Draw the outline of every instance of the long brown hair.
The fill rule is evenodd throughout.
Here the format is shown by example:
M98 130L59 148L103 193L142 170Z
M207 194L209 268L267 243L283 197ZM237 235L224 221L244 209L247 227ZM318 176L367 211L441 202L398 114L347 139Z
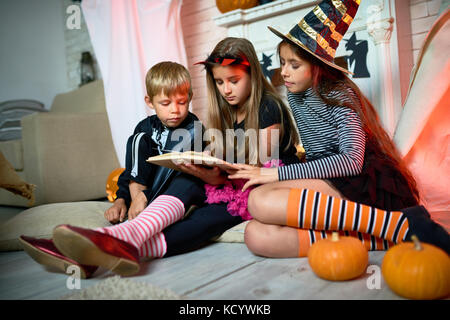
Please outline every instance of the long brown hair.
M377 153L382 154L385 159L391 162L394 168L396 168L405 179L415 199L419 202L420 196L415 179L403 161L398 150L389 136L382 126L380 119L374 107L361 91L357 85L343 72L337 69L331 67L321 61L298 46L283 39L279 44L277 50L279 56L281 45L289 45L297 56L311 64L312 82L312 90L328 105L341 105L356 111L360 118L368 139L375 147ZM332 91L341 93L340 98L332 95Z
M280 136L280 142L285 134L289 134L290 139L286 149L290 146L298 144L298 135L289 109L278 95L274 87L268 82L263 74L261 67L254 48L251 42L244 38L227 37L219 42L211 53L206 61L205 65L207 73L206 77L208 93L208 121L207 125L208 129L212 128L218 130L224 134L227 129L233 129L233 125L236 119L231 106L221 95L216 85L212 70L216 63L224 58L231 59L235 59L239 62L246 61L246 64L239 64L246 68L251 80L251 91L247 100L243 105L245 112L245 120L244 124L245 130L252 129L259 133L259 110L262 100L265 95L269 96L275 101L281 115ZM257 137L258 144L249 146L246 142L246 150L237 150L234 154L241 151L245 151L245 158L248 164L248 147L252 148L251 154L258 155L258 153L259 137ZM212 141L211 144L216 144L212 149L214 150L221 149L221 141ZM224 140L222 146L224 146L222 154L226 154L227 147L231 147L230 143ZM285 116L290 125L286 133L283 125ZM261 165L260 160L258 156L257 163Z

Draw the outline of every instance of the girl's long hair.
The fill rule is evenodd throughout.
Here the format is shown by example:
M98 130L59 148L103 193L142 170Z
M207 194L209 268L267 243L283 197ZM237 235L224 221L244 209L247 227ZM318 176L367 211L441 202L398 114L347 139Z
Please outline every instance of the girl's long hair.
M206 76L208 96L208 118L207 128L219 130L223 135L223 141L211 141L212 146L211 150L222 150L222 154L225 155L227 148L233 147L235 156L239 152L245 152L245 158L247 163L249 163L248 154L258 155L259 137L259 109L264 96L269 96L275 101L280 113L281 117L279 141L282 141L283 135L288 134L290 138L287 148L292 145L297 145L299 140L295 125L289 109L279 96L273 86L268 82L263 74L261 67L254 48L251 42L244 38L240 38L228 37L219 42L209 56L205 64L207 73ZM227 129L233 130L233 125L236 120L233 108L221 95L216 85L212 70L215 65L214 61L222 61L223 58L234 58L238 61L248 61L249 66L242 64L233 64L246 68L251 80L251 91L249 97L242 107L245 111L245 118L244 126L246 131L250 129L256 130L258 144L249 146L247 142L245 150L236 150L235 145L231 145L230 141L226 141L225 134ZM290 128L284 128L283 124L286 116ZM259 155L257 158L257 164L261 165ZM248 148L252 148L249 152Z
M374 107L361 91L355 83L341 71L331 67L324 63L296 45L285 40L278 44L277 52L279 56L281 45L288 45L302 60L306 60L311 64L312 82L312 89L327 105L343 105L357 112L360 118L368 139L376 147L376 152L380 154L394 166L406 180L410 190L419 204L420 197L416 182L413 176L402 159L399 152L394 144L392 140L382 126L380 119ZM332 92L339 92L342 98L333 97Z

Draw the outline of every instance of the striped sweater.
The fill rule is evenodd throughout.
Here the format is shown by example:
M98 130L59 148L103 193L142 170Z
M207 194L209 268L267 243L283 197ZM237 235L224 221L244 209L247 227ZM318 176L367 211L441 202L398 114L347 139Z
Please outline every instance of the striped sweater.
M278 168L279 180L302 179L323 179L358 175L362 170L364 159L366 136L359 117L356 112L346 107L326 105L310 88L300 93L288 93L288 101L294 116L306 154L306 162L294 164ZM344 95L339 92L333 92L328 96L346 101Z

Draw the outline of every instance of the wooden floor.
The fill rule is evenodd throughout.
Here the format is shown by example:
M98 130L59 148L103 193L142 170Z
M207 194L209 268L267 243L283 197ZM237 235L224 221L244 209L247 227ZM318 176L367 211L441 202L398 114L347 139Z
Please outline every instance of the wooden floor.
M140 273L130 278L137 281L144 281L172 291L189 299L202 300L231 299L235 300L248 299L262 300L267 299L277 300L308 299L402 299L390 291L380 274L380 267L385 252L369 252L369 264L371 273L367 273L354 280L343 282L331 282L320 279L314 275L306 258L278 259L267 259L253 255L243 243L213 243L203 248L183 255L143 262ZM22 251L0 253L0 299L56 299L74 292L65 285L69 275L49 270L38 264ZM93 278L81 281L81 290L114 275L106 270L99 269ZM378 288L369 289L370 285L376 284L376 276L380 280Z
M138 281L144 281L160 287L169 289L189 299L213 300L220 299L228 300L259 299L285 300L298 299L400 299L392 293L381 278L380 288L370 290L366 283L373 274L368 273L355 280L343 282L330 282L318 278L312 273L306 258L286 259L267 259L255 256L249 252L245 245L240 243L214 243L194 252L167 258L143 262L140 273L129 278ZM66 286L68 275L47 269L35 262L22 251L0 253L0 299L56 299L74 292ZM110 271L98 269L94 278L81 281L81 290L113 275ZM369 264L380 266L384 252L371 252Z

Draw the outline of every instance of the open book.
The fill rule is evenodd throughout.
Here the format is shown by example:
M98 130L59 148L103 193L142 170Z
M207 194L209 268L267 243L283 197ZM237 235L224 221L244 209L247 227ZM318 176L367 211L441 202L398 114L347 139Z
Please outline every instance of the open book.
M189 151L183 152L175 152L167 153L156 156L150 157L146 160L147 162L166 167L176 170L180 171L181 170L177 167L177 163L188 163L210 167L216 166L223 170L238 170L233 164L212 156L206 154L201 152Z

